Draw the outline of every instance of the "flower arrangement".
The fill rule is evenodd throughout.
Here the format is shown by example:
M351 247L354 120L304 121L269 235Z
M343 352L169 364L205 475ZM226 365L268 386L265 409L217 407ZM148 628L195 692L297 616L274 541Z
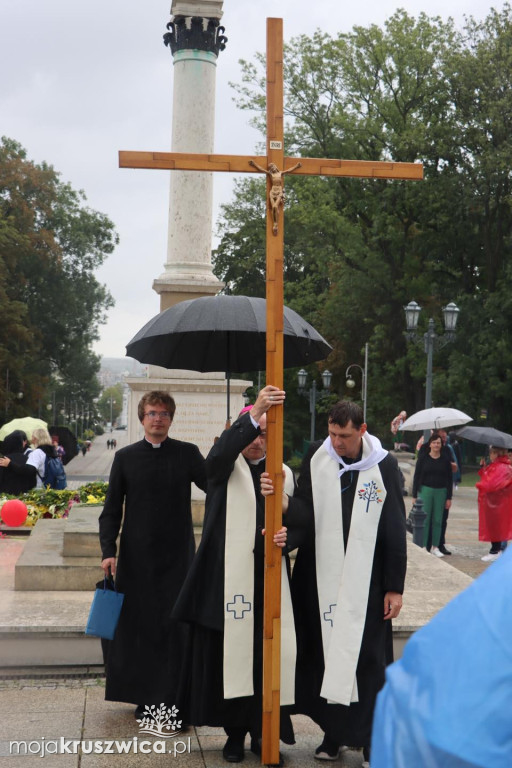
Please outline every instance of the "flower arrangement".
M99 505L104 503L107 489L109 483L96 481L88 483L75 490L34 489L18 496L7 495L0 497L0 507L5 500L16 498L26 503L28 514L25 525L31 527L41 518L67 518L71 508L74 504L90 504Z

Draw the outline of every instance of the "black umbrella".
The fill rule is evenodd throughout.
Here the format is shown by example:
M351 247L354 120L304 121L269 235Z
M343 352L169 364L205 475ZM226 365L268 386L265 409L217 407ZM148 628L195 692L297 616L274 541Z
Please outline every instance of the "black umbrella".
M266 302L264 298L226 295L213 297L205 297L181 302L152 318L126 346L126 355L144 363L152 364L171 369L182 369L203 372L224 371L228 382L228 420L229 416L229 374L266 369ZM284 307L284 367L302 366L326 358L332 348L318 332L296 312Z
M458 430L456 435L475 442L512 450L512 435L490 427L486 427L468 426Z
M49 426L49 432L51 436L57 436L59 440L59 444L64 448L65 453L62 459L64 465L66 465L70 460L76 456L78 452L76 435L68 428L63 426Z

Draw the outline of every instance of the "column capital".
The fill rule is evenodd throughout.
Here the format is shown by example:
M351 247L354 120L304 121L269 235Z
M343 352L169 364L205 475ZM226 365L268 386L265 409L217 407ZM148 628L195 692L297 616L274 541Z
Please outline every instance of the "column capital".
M183 16L187 17L197 16L201 16L209 18L216 18L220 20L223 14L222 5L223 7L223 0L172 0L171 9L172 16Z
M166 26L169 31L163 35L164 44L170 47L172 54L184 50L193 50L206 51L217 55L226 48L227 39L224 35L225 28L219 25L219 19L214 17L188 16L176 15Z

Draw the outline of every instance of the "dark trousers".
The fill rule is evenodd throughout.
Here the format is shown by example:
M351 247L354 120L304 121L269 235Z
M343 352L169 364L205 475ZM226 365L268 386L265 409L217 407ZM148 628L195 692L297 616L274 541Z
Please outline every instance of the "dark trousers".
M441 532L441 535L439 544L440 548L445 546L445 538L446 532L449 513L449 510L445 508L444 510L443 517Z
M228 726L224 726L224 729L227 736L237 741L244 742L246 734L250 731L250 726L244 727L236 726L238 727ZM254 738L254 733L250 735Z

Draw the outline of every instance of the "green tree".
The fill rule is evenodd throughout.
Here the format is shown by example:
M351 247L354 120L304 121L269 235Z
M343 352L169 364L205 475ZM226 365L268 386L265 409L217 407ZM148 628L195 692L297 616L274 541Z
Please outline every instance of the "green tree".
M112 222L105 216L86 207L84 192L77 192L61 181L58 173L45 162L39 165L28 160L24 149L14 140L3 137L0 146L0 297L7 320L0 328L0 364L11 371L18 387L24 391L24 412L36 412L45 396L51 375L57 375L60 380L73 381L78 360L87 360L87 364L78 366L90 377L94 377L99 367L97 358L91 351L92 342L98 338L98 326L105 321L106 310L114 303L109 293L95 278L94 273L118 242Z
M97 404L98 410L104 422L114 424L121 413L123 404L123 389L120 383L103 390Z
M453 299L461 308L457 343L444 348L434 358L434 403L459 407L476 416L483 406L502 424L512 429L512 418L505 406L512 394L505 372L509 357L500 346L510 346L510 318L507 284L510 279L511 218L510 191L512 96L512 23L509 4L501 12L491 11L483 23L469 19L460 31L450 21L397 11L381 28L373 25L333 37L319 32L292 40L285 50L285 100L287 153L372 160L423 161L425 172L424 182L286 177L285 300L314 324L335 348L327 362L339 395L344 395L344 371L349 362L361 363L364 344L369 341L368 416L372 428L389 440L389 421L403 408L410 412L423 407L426 360L423 350L405 342L403 307L413 298L425 309L419 325L422 334L431 315L440 319L440 308ZM224 207L216 270L221 280L228 273L231 290L244 293L252 283L243 267L256 261L257 282L263 289L263 210L257 207L255 182L238 185L233 203ZM242 65L242 83L237 88L241 108L254 110L254 123L261 128L264 99L263 56Z

